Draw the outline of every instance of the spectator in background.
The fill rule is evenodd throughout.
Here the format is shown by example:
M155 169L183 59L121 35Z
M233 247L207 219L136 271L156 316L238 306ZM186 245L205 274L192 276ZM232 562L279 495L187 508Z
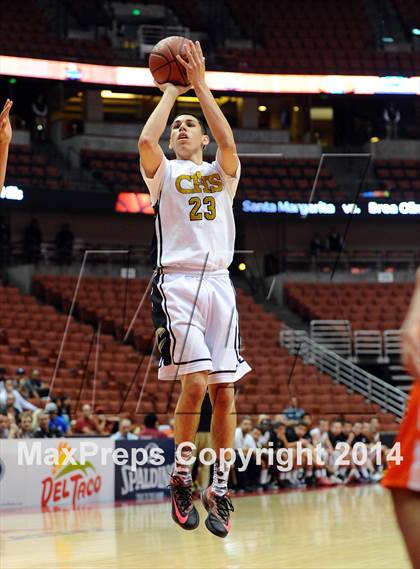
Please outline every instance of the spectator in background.
M67 434L69 428L67 424L57 413L58 409L56 403L50 401L45 407L44 412L49 415L50 419L49 427L57 429L63 435Z
M287 425L293 425L301 421L302 421L303 417L306 411L298 406L298 400L296 396L292 396L290 400L289 407L283 410L283 414L285 417Z
M59 430L54 427L50 427L50 417L48 413L42 412L38 414L38 427L33 434L33 438L58 438L62 436L62 434Z
M8 439L10 435L9 424L9 420L7 415L5 411L0 410L0 439Z
M330 232L328 236L328 250L331 252L341 252L343 245L343 241L342 237L338 231L334 227L330 229Z
M32 413L29 411L24 411L20 416L20 418L17 431L14 438L21 439L30 438L34 435L34 430L32 425L33 421Z
M239 426L236 428L235 433L234 444L237 456L235 464L235 472L237 483L237 490L242 491L249 491L254 489L259 477L259 470L256 465L255 458L251 457L248 466L245 471L240 471L239 468L242 464L238 451L240 448L245 456L249 449L255 450L257 447L254 439L251 434L252 428L252 422L249 416L245 416L242 420Z
M69 396L65 394L60 395L55 402L57 406L57 413L59 417L61 417L67 424L70 428L71 420L71 401Z
M302 421L306 426L307 430L307 434L304 436L309 439L310 439L310 431L313 427L313 423L312 416L309 412L305 412L303 416L302 417Z
M95 407L95 416L97 421L99 433L103 436L108 436L111 434L113 425L115 428L116 426L115 418L114 420L109 420L105 413L104 409L100 406ZM119 423L119 418L117 420Z
M175 421L173 417L171 417L168 424L160 424L159 427L159 431L163 433L169 438L174 438L174 427Z
M73 258L73 254L74 236L72 232L68 223L64 223L61 227L57 233L54 240L56 249L56 257L59 264L71 264Z
M13 424L13 422L17 424L19 418L20 412L16 405L15 397L13 393L7 393L6 399L4 407L4 410L9 418L9 419Z
M39 94L36 99L36 100L32 105L33 121L34 139L45 141L47 132L48 108L43 95Z
M277 486L277 487L281 489L288 488L292 485L291 478L291 471L286 471L278 470L276 463L271 469L271 476L273 487ZM276 421L273 426L275 431L276 436L276 440L274 448L277 457L277 452L286 450L289 446L286 434L286 424L281 422Z
M325 246L320 234L318 233L319 232L315 233L310 242L310 252L312 256L317 256L322 252L325 250Z
M399 124L401 119L401 114L400 112L391 101L385 108L383 114L386 130L386 135L387 139L397 139L398 137Z
M260 414L259 420L259 424L258 426L261 432L261 435L259 441L263 447L267 447L269 442L275 442L275 435L272 426L271 420L268 415L261 416Z
M13 382L11 379L7 379L4 383L4 389L0 390L0 406L5 405L8 394L13 394L15 400L14 404L18 411L21 412L24 410L36 411L38 408L24 398L22 396L15 388L14 390Z
M73 430L73 434L94 435L98 435L102 434L97 420L93 413L91 406L89 404L85 404L82 408L82 416L74 423Z
M372 417L370 421L370 439L372 443L377 443L381 441L380 434L380 426L379 419L376 417Z
M24 255L26 261L30 263L36 263L39 261L41 253L42 235L38 220L34 217L24 231L24 237L23 241Z
M343 423L343 427L342 431L347 438L347 442L352 431L353 425L351 421L345 420Z
M6 375L6 370L4 367L0 367L0 392L5 389L5 382L7 378Z
M327 419L321 418L318 423L318 427L315 427L310 430L310 434L312 441L313 445L315 446L319 444L327 446L327 440L329 444L329 438L328 434L329 428L329 422Z
M29 378L25 382L24 386L28 392L30 398L34 398L40 400L40 395L41 389L48 388L47 384L43 384L43 383L40 377L40 373L38 369L33 369L30 371Z
M110 437L113 440L119 441L122 440L138 440L137 436L131 432L132 426L131 420L127 418L120 420L119 425L119 430Z
M158 421L157 417L155 413L151 413L146 415L144 419L144 425L139 434L139 438L167 438L165 433L164 433L158 429Z
M337 419L332 421L330 429L328 436L332 446L334 449L338 443L343 442L349 442L350 445L352 443L346 440L349 438L343 433L343 425L341 420Z

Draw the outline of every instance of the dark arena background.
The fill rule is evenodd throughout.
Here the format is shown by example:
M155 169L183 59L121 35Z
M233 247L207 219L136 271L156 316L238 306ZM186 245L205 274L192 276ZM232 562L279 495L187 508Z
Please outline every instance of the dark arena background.
M404 459L396 439L414 380L401 363L401 328L412 296L420 252L420 3L415 0L202 0L196 1L0 0L0 109L8 98L14 101L10 116L13 133L0 202L0 566L5 569L169 568L408 569L412 566L397 524L389 491L379 483L392 462ZM152 46L169 35L199 40L205 55L206 81L233 130L242 171L234 203L236 234L234 261L230 267L240 319L241 353L253 370L235 385L236 422L235 449L255 449L246 470L232 466L228 483L235 508L231 533L222 541L202 527L185 533L171 521L167 479L174 460L174 414L181 382L157 382L158 352L149 297L153 275L154 211L139 169L138 139L143 126L162 96L147 66ZM283 472L268 463L265 452L283 443L323 444L328 466L314 471L306 462ZM178 97L171 115L203 115L194 89ZM210 465L193 467L194 496L209 484ZM351 443L349 465L337 463L336 441ZM211 407L201 412L200 440L209 440ZM128 465L104 458L103 451L128 453ZM153 448L162 451L162 464L154 465L147 453ZM212 138L203 156L212 163L217 147ZM170 159L167 128L160 142ZM263 449L263 460L258 463L256 450Z

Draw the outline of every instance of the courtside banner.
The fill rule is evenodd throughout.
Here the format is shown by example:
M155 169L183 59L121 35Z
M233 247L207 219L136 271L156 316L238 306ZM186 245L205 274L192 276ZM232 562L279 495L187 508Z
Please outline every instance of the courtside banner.
M114 498L114 465L110 455L114 448L114 442L109 439L94 438L90 439L74 438L76 439L40 439L0 440L0 508L25 507L39 507L47 510L65 507L76 507L99 502L112 502Z
M0 439L0 510L17 507L24 507L26 504L26 494L27 492L26 485L28 481L25 478L25 469L17 467L17 440Z
M128 461L115 460L115 500L150 500L159 499L168 494L169 473L173 468L175 447L173 439L140 439L136 441L115 441L115 450L124 458L128 455Z

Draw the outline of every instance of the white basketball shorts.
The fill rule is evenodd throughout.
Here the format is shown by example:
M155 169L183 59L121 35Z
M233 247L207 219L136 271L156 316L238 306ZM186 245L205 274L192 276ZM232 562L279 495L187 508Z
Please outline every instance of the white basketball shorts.
M208 384L233 382L237 381L252 369L240 355L240 339L238 315L236 305L235 292L227 270L215 271L204 273L189 273L167 272L159 272L155 275L151 292L152 302L152 313L160 355L158 378L162 380L175 380L186 374L201 371L209 371Z

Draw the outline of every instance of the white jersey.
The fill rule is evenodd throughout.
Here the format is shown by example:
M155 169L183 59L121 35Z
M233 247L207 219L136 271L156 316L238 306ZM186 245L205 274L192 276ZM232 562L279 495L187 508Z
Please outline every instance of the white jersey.
M168 160L165 156L153 178L147 177L142 166L141 172L151 196L151 202L157 211L156 222L157 250L157 266L161 268L168 267L182 271L213 271L228 268L233 258L235 235L235 226L233 212L233 202L240 176L240 163L234 177L228 176L223 170L217 159L211 163L203 162L199 165L189 160Z

